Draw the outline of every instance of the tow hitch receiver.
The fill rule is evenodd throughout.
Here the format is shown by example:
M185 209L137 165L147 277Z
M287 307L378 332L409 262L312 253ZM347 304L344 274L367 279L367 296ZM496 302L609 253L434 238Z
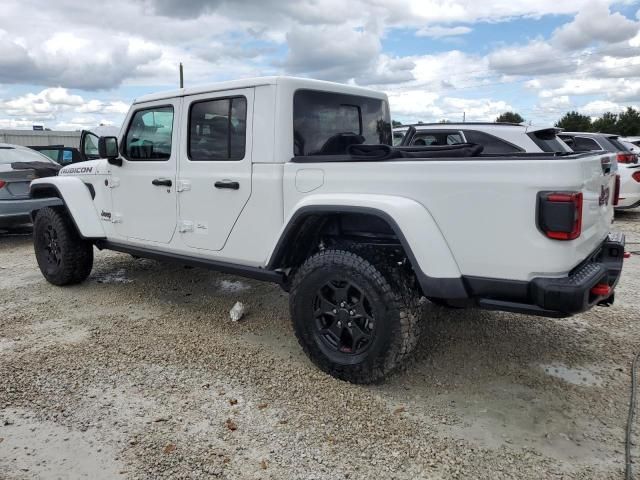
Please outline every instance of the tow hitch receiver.
M614 304L614 300L615 294L611 294L608 298L597 303L597 306L608 307L609 307Z

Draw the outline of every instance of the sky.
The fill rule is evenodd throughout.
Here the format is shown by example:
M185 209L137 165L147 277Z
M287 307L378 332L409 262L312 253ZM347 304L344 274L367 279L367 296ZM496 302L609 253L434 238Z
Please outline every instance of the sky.
M503 111L516 111L533 124L553 124L565 111L574 110L595 117L606 111L618 112L629 106L640 108L640 0L328 0L107 0L99 3L82 0L3 0L0 21L0 128L32 128L33 124L60 130L77 130L102 124L120 126L130 104L137 96L178 87L178 63L184 63L186 87L232 79L268 75L292 75L348 83L384 91L389 95L392 118L401 122L436 121L493 121Z

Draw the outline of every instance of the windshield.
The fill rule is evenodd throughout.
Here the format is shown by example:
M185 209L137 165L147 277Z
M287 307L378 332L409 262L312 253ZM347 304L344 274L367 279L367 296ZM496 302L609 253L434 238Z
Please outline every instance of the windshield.
M37 162L56 163L48 157L33 150L4 146L0 146L0 164L10 164L16 162Z

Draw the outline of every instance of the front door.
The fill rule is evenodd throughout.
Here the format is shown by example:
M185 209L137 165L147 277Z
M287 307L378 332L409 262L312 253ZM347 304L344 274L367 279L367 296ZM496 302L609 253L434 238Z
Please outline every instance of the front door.
M186 245L195 248L210 250L221 250L251 194L252 146L253 89L242 89L187 97L184 101L182 125L187 125L186 140L181 150L178 179L179 221L179 231Z
M112 218L117 234L123 237L161 243L169 243L175 231L177 214L176 183L176 173L179 154L178 147L181 98L147 103L132 110L127 119L126 128L121 141L122 167L112 166L109 182L112 192Z

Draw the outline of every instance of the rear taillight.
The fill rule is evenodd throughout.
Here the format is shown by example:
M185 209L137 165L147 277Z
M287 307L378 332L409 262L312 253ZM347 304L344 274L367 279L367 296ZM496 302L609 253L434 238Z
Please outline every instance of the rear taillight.
M6 184L6 182L1 180L0 181L0 189L4 187Z
M613 200L613 206L617 206L619 202L620 196L621 184L621 180L620 175L616 175L615 180L615 186Z
M581 192L541 192L538 196L538 225L541 231L549 238L557 240L572 240L577 238L581 235L583 200L583 196Z
M640 183L640 171L637 171L632 174L632 177L635 181Z
M618 153L617 155L617 159L618 163L629 164L634 164L638 162L638 158L635 154L631 153Z

